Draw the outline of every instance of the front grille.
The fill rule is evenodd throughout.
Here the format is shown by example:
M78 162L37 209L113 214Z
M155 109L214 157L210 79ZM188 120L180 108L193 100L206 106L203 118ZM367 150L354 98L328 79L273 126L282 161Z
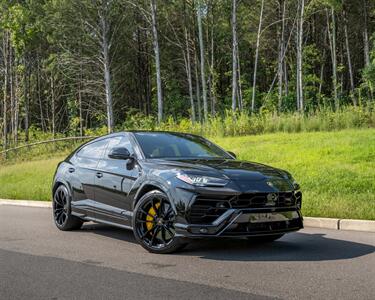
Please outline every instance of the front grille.
M248 193L242 194L236 197L231 202L231 207L236 209L253 208L260 208L272 206L281 207L286 207L295 205L296 198L293 192L281 192L283 193ZM271 194L272 197L268 197ZM276 199L272 199L273 196Z
M224 213L227 209L231 207L230 205L230 201L234 196L222 196L224 197L218 196L213 197L203 196L198 196L195 201L190 210L190 223L195 224L206 224L211 223Z
M292 192L282 192L280 193L273 193L272 197L269 196L270 193L245 193L240 195L220 196L217 195L213 196L208 196L198 195L191 207L189 218L190 223L195 224L207 224L211 223L224 213L228 208L240 209L257 208L280 207L293 207L296 203L296 195Z

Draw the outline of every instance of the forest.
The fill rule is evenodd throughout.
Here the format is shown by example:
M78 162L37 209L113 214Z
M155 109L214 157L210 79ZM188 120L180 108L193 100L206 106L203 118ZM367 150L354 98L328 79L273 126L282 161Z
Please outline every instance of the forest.
M303 126L306 130L335 129L354 127L375 127L374 106L375 70L375 0L117 0L0 0L0 88L2 96L0 110L1 147L5 149L43 137L94 135L122 129L165 129L215 133L225 131L225 135L246 134L282 130L298 131Z

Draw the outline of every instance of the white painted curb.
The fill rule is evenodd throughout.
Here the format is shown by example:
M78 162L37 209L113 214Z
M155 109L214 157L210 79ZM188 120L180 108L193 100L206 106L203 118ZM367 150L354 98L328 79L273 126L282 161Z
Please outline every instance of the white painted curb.
M367 220L338 219L332 218L305 217L304 217L304 227L311 227L328 229L341 230L363 231L370 232L375 232L375 221ZM40 201L20 200L16 200L0 199L0 206L2 205L25 206L30 207L49 208L53 207L51 201Z
M375 232L375 221L360 220L346 219L342 219L344 220L340 220L340 229L343 230L349 230L362 231Z
M52 208L52 202L50 201L39 201L21 200L16 200L0 199L0 205L4 205L21 206L33 207L46 208Z
M303 222L305 227L314 227L330 229L334 229L338 230L339 229L339 225L340 219L328 218L305 217L304 217L304 222Z

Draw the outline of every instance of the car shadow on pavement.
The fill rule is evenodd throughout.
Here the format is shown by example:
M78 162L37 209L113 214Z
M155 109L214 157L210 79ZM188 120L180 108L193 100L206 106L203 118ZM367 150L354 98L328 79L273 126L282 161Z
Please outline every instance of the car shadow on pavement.
M237 239L223 238L199 239L191 240L191 243L183 250L172 255L191 256L199 257L203 259L226 261L320 261L350 259L370 254L375 252L375 247L372 245L349 241L330 238L323 234L297 232L285 235L283 238L271 243L257 243L253 241L239 238ZM83 225L81 231L89 232L127 242L137 243L131 231L100 224L91 223Z
M335 239L328 237L324 234L311 234L299 232L289 234L278 240L271 243L263 243L265 244L256 243L246 239L220 239L195 241L186 248L181 254L195 256L199 256L204 259L231 261L320 261L350 259L370 254L375 252L375 247L371 245L349 241Z
M85 223L82 227L78 232L89 232L111 238L137 244L137 241L136 241L132 231L130 230L123 229L108 225L95 223L89 222L91 223Z

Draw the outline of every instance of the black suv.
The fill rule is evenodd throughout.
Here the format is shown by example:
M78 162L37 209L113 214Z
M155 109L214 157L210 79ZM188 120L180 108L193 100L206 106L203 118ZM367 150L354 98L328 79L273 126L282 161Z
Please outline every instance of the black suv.
M133 230L136 239L148 251L156 253L169 253L180 249L192 238L225 237L246 237L264 241L272 241L280 237L285 233L298 230L303 227L301 208L302 195L299 186L288 172L257 163L236 160L234 153L225 151L218 146L197 135L167 132L131 131L112 134L95 139L81 146L58 165L53 182L53 215L56 226L62 230L80 229L84 221L94 221Z

